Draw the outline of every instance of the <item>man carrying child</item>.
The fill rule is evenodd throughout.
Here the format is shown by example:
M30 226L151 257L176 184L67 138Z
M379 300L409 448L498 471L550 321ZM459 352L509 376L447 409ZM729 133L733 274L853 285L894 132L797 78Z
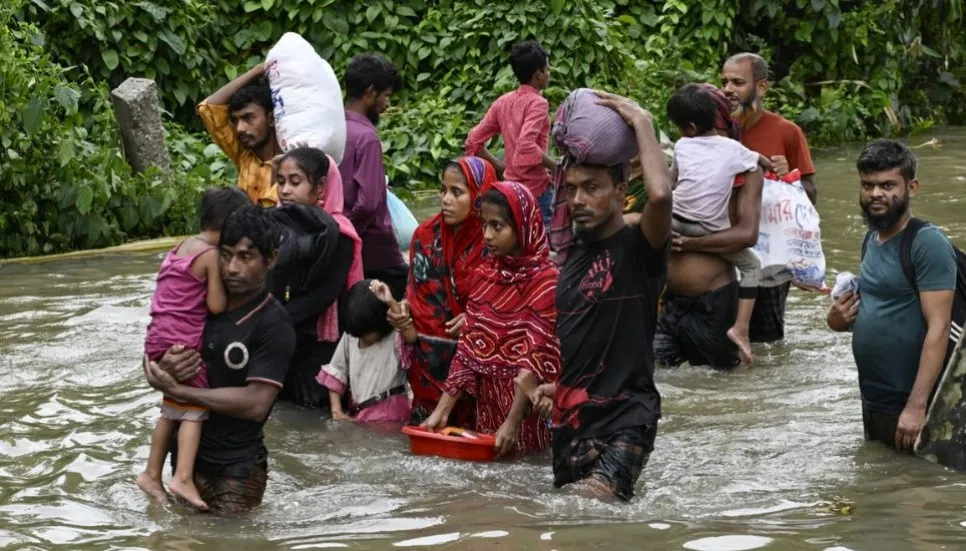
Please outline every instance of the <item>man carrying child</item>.
M286 378L295 344L295 335L288 313L266 289L267 277L276 260L280 233L269 212L257 206L247 206L231 214L223 225L219 244L221 277L228 296L226 312L209 317L205 325L201 352L174 345L156 362L145 359L144 372L150 385L178 402L194 404L208 410L211 416L204 424L195 464L194 483L209 510L219 514L237 514L260 504L266 487L268 467L263 428ZM191 379L200 369L202 360L207 370L209 388L194 388L179 381ZM172 465L177 461L177 447L172 450Z

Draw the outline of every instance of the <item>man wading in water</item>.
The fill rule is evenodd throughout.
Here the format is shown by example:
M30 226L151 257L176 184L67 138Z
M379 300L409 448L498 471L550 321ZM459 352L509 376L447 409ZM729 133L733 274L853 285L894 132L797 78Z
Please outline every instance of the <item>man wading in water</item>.
M194 482L209 510L218 514L237 514L260 504L266 487L268 470L263 427L286 378L295 344L295 333L286 310L266 291L266 279L275 262L280 235L268 211L250 205L235 212L224 222L220 244L220 271L228 297L227 311L223 314L210 316L205 326L200 357L196 351L178 346L171 347L158 364L145 359L144 369L149 385L180 402L196 404L210 411L210 418L204 425L195 464ZM189 387L178 382L189 379L198 371L200 360L206 364L209 385L207 389ZM177 448L172 448L171 464L176 464Z
M277 191L272 176L272 159L282 153L276 139L271 91L267 83L261 80L265 73L264 65L259 64L218 90L196 107L197 112L212 139L234 163L238 174L237 185L254 203L273 207L278 201Z
M633 496L634 486L652 452L660 413L660 396L654 384L652 345L658 302L666 271L672 207L671 176L655 137L650 115L628 99L601 93L601 104L613 108L631 126L636 137L648 199L637 226L626 226L621 214L630 170L629 162L617 166L573 165L566 170L564 191L577 238L560 273L557 291L558 335L561 342L562 370L554 395L553 471L555 487L584 480L597 497L628 500ZM547 384L539 391L549 395Z
M816 203L817 193L814 181L814 169L806 139L801 129L794 123L777 114L766 111L762 102L768 87L769 68L764 59L753 53L740 53L728 59L722 68L722 89L731 101L735 116L742 124L741 144L768 158L772 163L774 172L781 177L796 169L801 173L801 183L812 203ZM774 287L760 287L750 323L749 334L751 342L769 343L784 339L785 308L790 282Z
M920 187L916 176L917 160L907 147L894 140L878 140L865 148L857 162L861 185L859 199L863 217L871 230L865 239L857 294L847 292L834 303L828 314L827 323L835 331L852 331L852 349L858 372L865 438L911 452L925 420L928 403L942 369L949 340L950 322L957 277L957 259L952 243L933 225L924 225L913 237L909 258L915 279L915 289L908 281L900 260L902 243L911 220L910 201Z

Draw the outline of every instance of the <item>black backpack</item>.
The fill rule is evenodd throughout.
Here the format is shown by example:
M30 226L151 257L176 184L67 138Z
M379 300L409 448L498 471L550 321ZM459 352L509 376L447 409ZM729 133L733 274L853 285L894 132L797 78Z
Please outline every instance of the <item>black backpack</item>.
M947 365L954 350L963 333L963 327L966 322L966 254L954 246L957 263L957 277L952 309L949 339L943 366ZM914 291L918 294L918 289L914 267L912 263L912 248L915 237L921 229L931 224L921 219L913 217L911 218L903 235L900 245L900 261L904 276ZM864 258L870 241L874 232L869 231L866 235L862 245L860 260Z

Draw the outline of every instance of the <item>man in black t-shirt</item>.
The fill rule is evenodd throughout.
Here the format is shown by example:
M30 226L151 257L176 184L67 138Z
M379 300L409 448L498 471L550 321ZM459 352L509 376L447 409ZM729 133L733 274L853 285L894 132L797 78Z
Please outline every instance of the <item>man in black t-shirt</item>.
M221 514L237 514L260 504L267 484L267 451L264 446L263 427L286 378L295 344L295 336L290 316L266 288L266 279L276 260L280 232L266 210L255 205L237 210L225 221L220 240L220 262L221 274L228 296L227 310L224 314L210 316L205 326L201 353L178 346L170 348L158 364L145 360L145 374L151 386L177 401L199 405L210 411L210 419L204 423L195 464L194 482L209 510ZM199 359L206 365L209 388L194 388L178 383L192 377L200 367ZM172 449L172 466L176 461L177 449Z
M658 301L665 276L671 221L671 177L656 138L650 115L628 99L604 94L602 103L616 110L635 130L648 198L638 226L626 226L621 216L630 165L612 166L575 165L568 168L564 190L577 238L560 273L557 295L558 333L561 343L562 371L554 392L553 470L555 487L584 480L598 497L628 500L633 496L634 486L652 450L660 414L660 397L653 380L654 367L651 346L656 320Z

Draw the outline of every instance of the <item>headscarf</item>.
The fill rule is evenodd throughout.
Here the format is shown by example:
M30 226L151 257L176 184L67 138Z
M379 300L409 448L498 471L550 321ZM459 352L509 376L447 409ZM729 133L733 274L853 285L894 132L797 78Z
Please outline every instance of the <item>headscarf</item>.
M466 181L471 203L471 210L457 232L445 223L441 212L419 225L414 233L410 253L410 272L407 295L415 328L419 336L413 348L410 370L410 383L416 398L431 401L437 401L441 393L438 386L446 379L457 342L446 333L446 322L463 313L470 288L468 280L482 260L486 250L482 235L482 220L479 213L481 190L496 181L495 171L490 163L478 157L461 157L457 162Z
M739 142L741 138L741 123L733 116L733 112L730 101L722 91L712 84L704 83L700 85L705 89L710 92L715 104L716 109L715 128L720 131L725 132L728 137Z
M634 132L617 112L608 107L597 105L598 96L591 89L578 89L573 91L557 110L551 133L562 158L554 173L552 184L556 196L550 228L549 239L558 267L563 265L574 242L573 229L566 195L563 191L567 168L584 163L607 166L621 165L624 181L630 176L630 161L638 154L637 141Z
M346 290L363 278L362 249L362 242L352 223L343 213L344 203L342 178L337 164L331 156L327 155L329 162L329 166L324 191L319 201L319 205L335 219L339 227L339 233L347 237L353 241L353 256L346 282ZM320 316L317 325L317 329L319 341L332 342L337 342L340 338L338 322L338 301L336 301Z
M559 270L549 257L549 246L538 204L528 189L518 183L498 182L492 186L505 195L508 201L521 252L517 257L488 257L477 271L467 304L467 315L453 362L455 373L467 368L479 374L500 377L514 377L523 369L529 369L540 381L555 380L560 370L559 340L556 335L556 290Z

